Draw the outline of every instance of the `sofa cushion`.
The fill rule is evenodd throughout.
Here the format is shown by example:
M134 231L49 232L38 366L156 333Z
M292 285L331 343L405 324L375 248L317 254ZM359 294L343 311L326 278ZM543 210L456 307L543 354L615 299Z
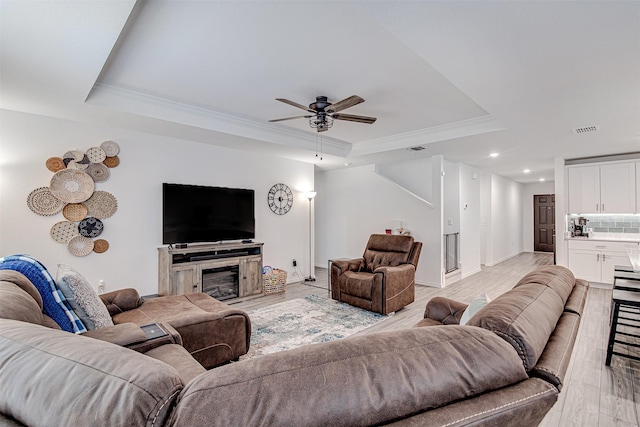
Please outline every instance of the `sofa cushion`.
M163 425L183 384L177 372L171 366L128 349L97 340L14 320L0 319L0 403L1 412L28 426L90 426L94 425L117 426L156 426Z
M466 326L437 326L429 328L415 328L356 337L303 347L223 366L199 376L188 384L182 392L171 425L245 426L258 425L321 426L378 425L522 381L528 378L516 353L508 344L489 331ZM254 406L246 402L261 402Z
M97 329L109 326L113 326L113 322L109 313L105 305L88 281L79 273L71 267L63 264L58 264L57 281L58 286L78 316L83 322L88 330Z
M546 286L555 291L565 304L575 285L575 278L571 270L565 267L557 265L547 265L539 268L525 275L514 287L515 288L524 284L534 283Z
M0 270L11 270L20 272L30 280L41 296L43 304L43 313L54 321L63 330L77 333L86 331L86 328L66 301L64 296L56 286L53 278L45 266L35 259L27 255L12 255L6 257L0 258Z
M512 345L521 357L525 368L528 371L533 368L544 349L551 334L554 330L558 321L564 309L564 301L553 288L539 283L520 283L517 287L501 295L489 303L470 319L467 325L477 326L493 331Z

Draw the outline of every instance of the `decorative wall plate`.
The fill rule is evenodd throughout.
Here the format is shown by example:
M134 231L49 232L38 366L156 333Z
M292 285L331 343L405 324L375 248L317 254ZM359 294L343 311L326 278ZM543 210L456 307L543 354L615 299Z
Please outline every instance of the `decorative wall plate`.
M66 169L58 172L52 177L50 184L51 193L57 198L68 203L79 203L85 201L90 197L94 190L95 185L93 179L86 173L78 170L70 169Z
M108 180L110 176L110 172L108 168L104 164L100 163L93 163L86 169L86 173L91 176L91 177L96 183L100 182L104 182Z
M59 213L63 209L64 203L52 193L48 187L41 187L32 191L27 198L27 204L34 213L44 216L51 216Z
M101 220L93 217L89 217L84 219L79 223L78 228L80 235L85 237L92 238L98 237L102 233L104 226Z
M116 211L118 206L116 198L111 193L104 191L95 191L91 197L83 203L88 207L88 215L100 219L105 219L111 217Z
M79 235L72 238L68 243L68 248L71 253L76 256L85 256L93 251L94 243L92 239Z
M97 253L102 253L106 252L109 248L109 242L103 239L98 239L94 241L94 246L93 251Z
M50 235L56 242L61 243L67 244L71 239L79 235L78 227L75 223L68 221L62 221L53 225L50 231Z
M67 151L63 156L63 161L66 166L66 168L71 169L85 170L91 163L87 155L81 151L77 150Z
M62 210L63 215L67 220L76 222L80 221L86 217L88 213L88 208L82 203L70 203L66 204Z
M64 169L66 168L66 166L62 158L58 157L52 157L48 159L47 158L46 165L47 169L54 173Z
M89 159L92 163L99 163L103 162L106 157L106 154L102 148L98 147L92 147L87 150L86 154Z
M120 160L118 156L114 156L112 157L106 157L104 161L103 162L104 165L110 168L114 168L118 166L120 164Z
M118 144L113 141L109 140L103 142L100 146L104 151L108 157L112 157L117 155L118 154L120 149L118 145Z

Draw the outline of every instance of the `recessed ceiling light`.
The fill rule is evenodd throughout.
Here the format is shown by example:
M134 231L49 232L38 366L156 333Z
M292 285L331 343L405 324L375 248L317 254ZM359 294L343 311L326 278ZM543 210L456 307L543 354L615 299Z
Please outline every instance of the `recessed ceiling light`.
M545 178L540 178L539 180L540 182L544 182L545 180Z
M524 174L528 174L532 172L531 171L530 169L524 169L523 172Z
M495 153L491 153L489 156L493 158L495 158L499 156L500 154L501 153L493 152Z

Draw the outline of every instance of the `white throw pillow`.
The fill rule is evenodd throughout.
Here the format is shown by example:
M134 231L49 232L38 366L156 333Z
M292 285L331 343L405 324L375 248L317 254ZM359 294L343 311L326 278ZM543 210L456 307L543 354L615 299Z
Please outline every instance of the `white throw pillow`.
M460 321L460 325L465 325L470 319L472 317L489 302L491 301L486 292L482 294L475 299L474 299L464 311Z
M58 286L68 300L73 299L72 307L78 316L83 322L88 329L97 329L114 325L110 315L105 305L91 285L83 276L68 265L58 264L57 280ZM83 320L88 318L89 321ZM70 291L71 295L67 295Z

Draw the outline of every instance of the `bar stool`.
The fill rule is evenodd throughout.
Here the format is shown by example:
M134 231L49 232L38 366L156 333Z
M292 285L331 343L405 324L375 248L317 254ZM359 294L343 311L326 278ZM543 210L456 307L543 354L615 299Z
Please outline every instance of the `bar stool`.
M620 356L640 361L640 357L626 353L621 353L614 350L615 344L619 344L637 348L640 348L640 344L627 340L616 339L617 337L622 338L640 338L640 289L635 291L614 288L612 294L612 299L613 307L610 330L606 360L605 365L610 367L611 359L614 354ZM622 327L636 330L638 333L624 332L617 328Z

